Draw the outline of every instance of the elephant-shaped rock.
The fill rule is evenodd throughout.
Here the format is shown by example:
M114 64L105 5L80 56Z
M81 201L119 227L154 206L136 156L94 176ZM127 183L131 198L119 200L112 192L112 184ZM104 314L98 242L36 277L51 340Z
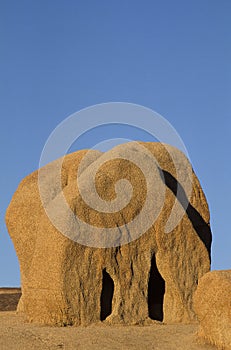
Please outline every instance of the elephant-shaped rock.
M148 324L155 320L170 323L187 323L196 321L196 316L192 306L192 297L200 277L210 270L210 256L211 236L208 207L205 196L188 160L184 154L175 148L158 142L131 142L117 146L104 153L93 150L82 150L69 154L46 165L24 178L15 193L7 210L6 221L9 233L13 241L19 261L21 274L22 296L18 305L18 312L22 313L32 322L54 325L86 325L102 321L112 324Z

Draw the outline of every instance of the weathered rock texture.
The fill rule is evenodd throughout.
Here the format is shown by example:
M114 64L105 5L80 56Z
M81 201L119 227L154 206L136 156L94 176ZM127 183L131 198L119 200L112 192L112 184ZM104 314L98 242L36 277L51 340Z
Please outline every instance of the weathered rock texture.
M217 346L222 349L231 349L231 270L226 270L222 271L214 271L206 273L199 281L198 287L194 296L194 309L198 317L200 324L200 328L198 335L210 343Z
M145 179L140 169L125 158L132 154L141 157L143 163L153 162L152 158L138 150L133 142L116 147L103 154L97 151L88 152L87 162L81 170L80 181L83 185L83 193L91 199L92 192L91 175L97 169L95 181L99 196L108 201L116 198L115 185L118 180L125 178L131 183L133 190L131 202L117 213L104 213L90 208L83 200L76 183L76 173L80 163L87 151L80 151L66 156L63 161L61 179L63 191L60 193L57 169L60 160L55 161L42 168L43 198L44 206L41 200L38 185L38 170L26 177L20 184L7 210L6 217L7 226L18 256L20 264L22 288L22 296L17 310L24 313L30 321L56 325L75 324L73 325L88 324L104 320L109 323L142 324L152 319L163 320L168 323L177 322L188 323L196 320L192 305L192 296L196 288L198 279L210 270L210 254L211 234L209 224L209 212L206 200L197 178L193 172L191 199L186 211L177 226L169 233L165 233L165 226L175 202L177 185L180 190L179 201L185 201L184 185L178 183L176 176L176 168L168 152L173 152L177 161L178 173L184 174L185 157L181 152L171 147L158 143L139 143L155 157L161 170L155 173L149 172ZM56 217L63 229L77 239L79 232L71 232L75 222L58 203L62 194L73 212L82 220L98 228L116 227L118 232L118 243L123 233L119 227L134 219L141 210L145 201L148 179L165 188L165 198L162 209L157 219L149 229L137 239L126 244L109 248L96 248L82 245L61 234L48 218L45 209L56 208ZM147 212L143 222L147 221L151 213ZM133 237L135 232L127 232L128 237ZM99 167L101 160L107 162Z

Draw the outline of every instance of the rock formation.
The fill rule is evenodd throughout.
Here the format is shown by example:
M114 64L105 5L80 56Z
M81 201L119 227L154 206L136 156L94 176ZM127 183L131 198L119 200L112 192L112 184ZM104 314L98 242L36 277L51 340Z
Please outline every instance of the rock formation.
M22 295L17 310L23 312L29 321L55 325L85 325L96 322L103 321L110 323L143 324L153 319L171 323L188 323L196 320L192 305L192 296L196 288L198 279L210 270L210 256L211 234L209 224L209 212L206 200L198 180L185 156L175 148L159 143L142 143L131 142L117 147L105 153L83 150L70 154L47 165L23 179L13 197L6 214L6 223L17 253L20 265L22 289ZM192 170L191 187L187 188L189 181L185 168ZM96 192L99 196L97 205ZM110 204L105 209L105 202Z
M214 271L206 273L200 280L194 296L194 309L198 317L200 324L200 329L198 335L206 340L210 343L217 346L222 349L231 349L231 270L226 270L222 271Z

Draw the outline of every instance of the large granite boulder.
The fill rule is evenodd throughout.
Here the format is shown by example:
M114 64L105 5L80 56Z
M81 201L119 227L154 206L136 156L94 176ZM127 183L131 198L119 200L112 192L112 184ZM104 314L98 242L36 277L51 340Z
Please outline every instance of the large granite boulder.
M231 349L231 270L222 270L220 271L212 271L205 274L199 281L198 287L194 295L194 309L198 317L200 327L198 335L210 343L217 346L221 349Z
M105 153L83 150L70 154L47 165L23 179L13 197L6 214L6 223L17 253L20 265L22 289L22 295L17 309L26 315L28 320L53 325L88 324L105 320L109 323L142 324L157 320L169 323L187 323L197 320L192 306L192 297L197 285L198 279L210 270L210 255L211 235L209 223L209 212L206 200L198 180L185 156L175 148L159 143L139 143L134 142L118 146Z

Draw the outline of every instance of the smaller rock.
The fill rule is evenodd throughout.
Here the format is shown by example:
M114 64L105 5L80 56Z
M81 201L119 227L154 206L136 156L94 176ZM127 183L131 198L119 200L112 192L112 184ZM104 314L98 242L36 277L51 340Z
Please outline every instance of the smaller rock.
M200 327L198 335L210 343L217 346L222 349L231 349L231 270L224 270L222 271L213 271L206 273L203 277L199 279L199 283L194 296L194 309L197 315L200 325Z
M17 308L18 303L21 296L21 289L19 288L0 288L0 311L15 311Z

